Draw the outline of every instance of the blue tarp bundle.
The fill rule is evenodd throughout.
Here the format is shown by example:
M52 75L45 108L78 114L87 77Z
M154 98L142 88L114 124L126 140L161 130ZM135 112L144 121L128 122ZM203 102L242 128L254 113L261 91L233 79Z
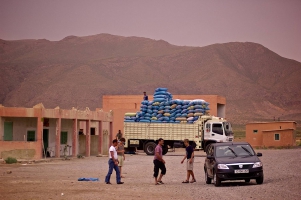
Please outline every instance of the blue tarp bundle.
M208 112L209 108L209 103L201 99L187 100L173 99L172 94L168 92L168 88L156 88L154 95L154 101L142 101L141 104L140 111L136 113L136 116L134 117L125 116L124 121L129 122L166 123L180 123L180 121L183 123L192 123L198 119L202 115ZM182 118L178 121L177 118Z

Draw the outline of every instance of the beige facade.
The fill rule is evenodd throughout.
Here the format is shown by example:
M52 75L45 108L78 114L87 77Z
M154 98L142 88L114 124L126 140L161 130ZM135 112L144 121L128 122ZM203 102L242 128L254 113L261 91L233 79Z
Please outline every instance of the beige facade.
M5 107L0 105L0 157L5 158L10 156L21 159L40 159L46 156L56 157L65 156L76 156L79 154L86 156L101 154L108 149L112 136L112 130L113 122L112 113L108 112L104 112L98 109L95 111L91 111L87 108L83 111L75 109L67 110L58 108L52 109L46 109L41 103L31 108L27 108ZM80 134L79 129L79 124L83 121L85 128L85 132Z

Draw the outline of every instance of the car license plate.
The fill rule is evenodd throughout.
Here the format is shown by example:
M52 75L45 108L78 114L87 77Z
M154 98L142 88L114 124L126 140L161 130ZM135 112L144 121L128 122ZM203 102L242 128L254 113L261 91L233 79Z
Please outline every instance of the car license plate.
M235 170L234 173L249 173L249 170L247 169L244 169L240 170Z

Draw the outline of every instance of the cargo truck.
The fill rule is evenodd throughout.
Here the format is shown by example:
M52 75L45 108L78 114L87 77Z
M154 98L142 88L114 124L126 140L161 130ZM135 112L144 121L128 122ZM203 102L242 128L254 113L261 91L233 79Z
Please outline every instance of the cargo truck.
M143 150L148 155L154 155L154 151L159 138L164 138L163 154L167 153L169 148L184 147L183 140L188 138L190 142L195 148L197 150L203 149L205 151L207 146L212 143L225 142L233 141L233 134L231 124L224 119L213 116L206 115L198 117L200 118L192 124L186 123L152 123L130 122L124 122L124 134L126 141L125 148L132 152L135 149L139 150Z

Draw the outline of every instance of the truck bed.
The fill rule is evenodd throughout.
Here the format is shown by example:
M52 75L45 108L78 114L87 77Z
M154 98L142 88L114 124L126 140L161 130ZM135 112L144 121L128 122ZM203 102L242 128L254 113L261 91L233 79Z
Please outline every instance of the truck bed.
M188 139L192 141L196 139L198 137L199 127L201 125L194 123L196 124L192 124L178 123L180 124L172 123L150 123L130 122L124 122L124 131L126 139L153 139L158 140L156 139L162 138L165 140L179 140L183 141L184 139Z

